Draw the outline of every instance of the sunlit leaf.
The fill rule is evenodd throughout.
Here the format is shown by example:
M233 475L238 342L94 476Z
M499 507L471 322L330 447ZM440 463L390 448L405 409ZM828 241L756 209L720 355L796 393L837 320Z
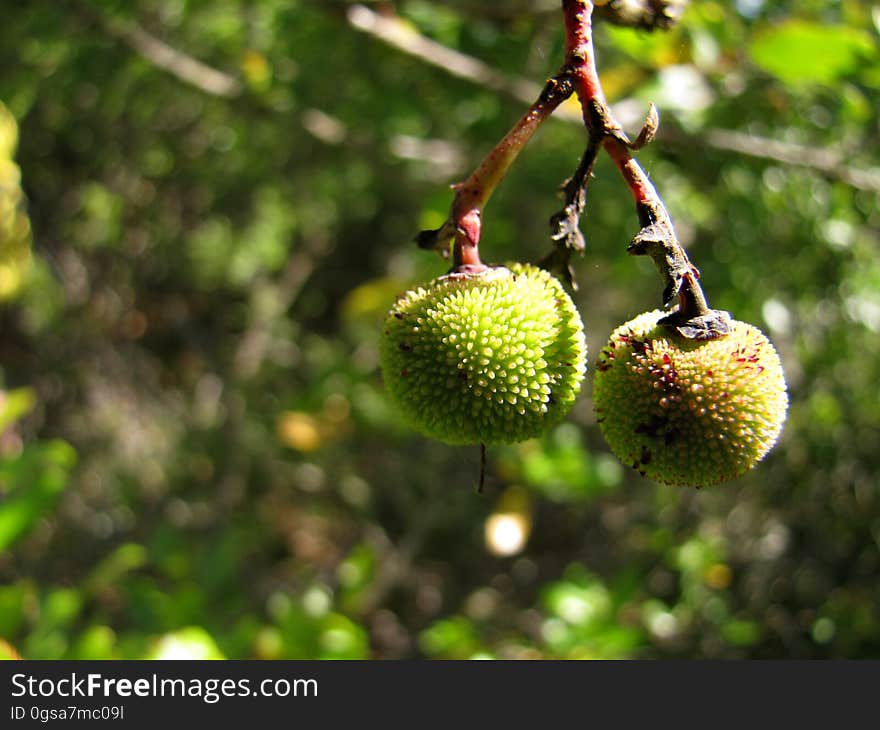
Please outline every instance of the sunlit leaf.
M561 582L551 585L544 596L544 603L552 613L568 623L574 625L585 626L598 623L608 617L611 608L610 599L607 589L599 582L594 580L589 582Z
M792 19L773 27L769 27L753 37L748 48L749 56L756 65L787 83L795 85L815 83L831 83L855 69L861 59L877 52L869 36L863 30L842 26L833 26Z
M334 613L329 615L323 620L319 637L320 652L317 658L330 659L346 659L351 660L368 658L368 642L367 635L364 629L350 619L338 613Z
M191 626L162 636L156 642L146 659L165 660L216 660L225 658L212 636L203 627Z
M607 35L615 47L640 64L660 68L669 65L690 61L690 53L687 45L681 37L680 28L661 33L647 33L643 31L629 28L609 26L603 27L603 33Z
M18 660L22 658L10 643L0 638L0 660Z
M115 633L110 627L103 625L93 625L85 629L79 636L71 649L71 659L98 660L114 658L114 650L117 638Z

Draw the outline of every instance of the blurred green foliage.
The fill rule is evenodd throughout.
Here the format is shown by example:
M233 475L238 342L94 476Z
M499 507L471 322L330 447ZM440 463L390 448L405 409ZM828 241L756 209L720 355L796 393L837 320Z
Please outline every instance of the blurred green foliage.
M206 0L69 3L35 0L6 7L0 34L0 97L18 123L17 163L32 228L33 261L0 314L0 655L43 659L194 656L207 658L876 657L880 654L880 256L878 6L856 0L782 2L693 0L679 26L658 35L599 25L596 38L601 76L621 115L656 100L662 117L660 138L639 155L666 201L714 304L766 330L781 353L790 384L791 410L781 442L757 469L733 483L698 492L654 485L616 463L603 443L590 408L590 379L568 421L541 439L490 451L487 493L476 495L479 453L427 441L405 428L386 405L377 368L379 322L398 291L445 270L444 262L411 244L417 230L441 223L452 196L447 186L466 175L522 112L524 104L404 54L351 24L349 2ZM401 32L418 33L538 84L560 65L563 41L555 3L396 0L368 6L402 19ZM624 254L637 226L628 192L604 158L590 189L577 297L593 354L617 324L658 305L661 286L650 264ZM560 203L555 190L576 166L585 137L578 125L552 119L531 143L485 212L485 258L536 260L549 248L547 219ZM156 38L225 74L227 85L175 56L173 74L162 66ZM745 136L747 150L733 151L720 142L730 130Z

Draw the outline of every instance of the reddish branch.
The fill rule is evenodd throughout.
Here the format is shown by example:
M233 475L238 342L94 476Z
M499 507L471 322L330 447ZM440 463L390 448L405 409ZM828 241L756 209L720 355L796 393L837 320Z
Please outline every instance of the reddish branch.
M565 72L549 80L539 98L466 180L454 186L456 193L450 215L454 228L454 265L459 268L483 268L477 249L481 234L481 223L482 209L518 155L537 129L572 92L572 87Z
M682 325L687 320L708 316L710 311L698 282L699 272L691 263L676 237L671 219L655 187L631 153L651 139L656 130L657 120L652 111L638 140L632 144L611 114L603 93L595 62L591 18L594 4L588 0L563 0L567 39L566 47L576 89L583 109L584 121L591 138L600 138L604 148L616 165L629 188L635 202L642 229L628 249L633 254L651 256L666 281L663 303L668 304L677 294L679 301L677 318Z
M659 196L655 187L639 164L624 145L617 140L608 138L604 142L604 148L617 166L632 194L637 207L641 210L644 206L648 206L654 201L659 201ZM647 222L643 220L641 224L645 225Z
M594 4L588 0L563 0L562 4L566 29L566 50L568 65L582 107L584 122L591 136L600 139L605 149L615 162L631 190L638 207L654 203L662 204L654 186L628 150L629 141L620 126L613 118L603 92L595 61L591 18Z
M678 297L678 307L664 321L685 336L700 339L719 337L729 332L729 317L724 313L710 310L698 281L699 272L691 263L676 237L671 219L655 187L631 153L653 139L658 122L653 106L637 139L632 143L611 113L604 95L597 70L592 35L592 15L595 4L589 0L561 0L566 32L566 60L557 75L548 81L540 97L483 161L469 178L455 187L456 193L447 222L440 229L420 233L419 244L448 252L449 239L454 239L453 254L455 270L470 271L484 268L479 255L482 210L497 185L534 132L572 91L577 93L589 139L584 159L572 179L566 183L566 207L551 219L558 248L546 259L568 272L570 251L583 249L583 240L576 228L585 203L585 192L595 156L601 145L613 160L632 193L642 228L628 247L630 254L651 256L665 280L664 304L668 305Z
M591 111L591 106L607 106L596 68L592 37L592 16L593 4L589 2L580 2L572 0L563 0L562 7L565 21L566 37L566 57L583 110L585 124L593 132L594 122Z

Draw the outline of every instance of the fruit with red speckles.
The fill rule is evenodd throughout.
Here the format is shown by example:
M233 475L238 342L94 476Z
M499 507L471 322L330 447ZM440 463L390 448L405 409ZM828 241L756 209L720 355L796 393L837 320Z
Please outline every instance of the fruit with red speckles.
M733 320L731 333L723 338L705 341L685 339L657 322L667 313L657 310L643 314L616 329L599 355L593 393L594 407L603 434L616 457L657 482L698 487L727 481L751 469L770 450L781 433L789 401L780 359L770 342L755 326Z
M509 267L493 267L477 272L448 274L401 296L387 317L380 348L380 359L387 392L402 415L422 433L450 444L484 443L488 444L511 443L537 436L563 418L575 401L586 369L586 346L581 319L573 302L558 281L546 271L530 265L513 264Z

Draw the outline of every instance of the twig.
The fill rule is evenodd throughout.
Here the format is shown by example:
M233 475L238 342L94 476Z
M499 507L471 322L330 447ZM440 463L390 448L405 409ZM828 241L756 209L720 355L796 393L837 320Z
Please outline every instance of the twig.
M537 97L541 87L532 81L510 76L494 69L478 59L447 47L423 36L397 19L384 17L362 5L353 5L347 12L348 22L355 28L371 35L391 46L459 78L465 79L492 90L505 93L522 102L529 103Z
M573 291L578 289L571 262L572 252L582 253L586 247L586 242L580 229L580 220L586 206L588 184L597 158L600 151L600 140L592 135L575 174L561 185L565 201L564 207L550 218L551 239L554 243L553 250L539 262L539 266L560 275Z
M264 300L264 306L253 308L257 313L240 339L233 360L236 375L244 379L252 377L259 371L271 344L271 327L294 302L314 270L320 255L307 250L294 252L276 284L264 281L254 288Z
M813 147L776 140L731 130L711 129L705 132L703 139L708 146L749 156L814 169L839 179L855 188L870 191L880 191L880 168L856 168L844 164L844 154L834 149Z
M656 132L658 123L656 110L652 108L635 144L630 142L608 108L596 67L591 22L594 4L589 0L562 0L566 29L566 49L569 56L573 80L583 111L584 121L592 140L599 141L614 161L631 191L642 228L628 247L630 254L651 256L666 283L663 299L667 307L677 295L679 307L660 321L676 330L682 336L693 339L714 339L730 333L730 319L727 313L710 309L698 280L699 272L690 262L675 233L671 218L656 189L630 151L650 142Z
M573 91L577 90L584 123L589 133L590 143L574 178L575 184L568 189L568 203L562 214L575 228L583 207L584 191L599 145L603 144L620 166L625 178L630 182L644 226L652 224L662 236L662 244L670 250L665 258L653 256L659 267L665 261L687 261L686 255L676 239L668 214L655 190L634 160L624 158L630 148L639 147L650 141L657 129L656 111L653 107L635 144L631 143L609 111L595 65L592 36L592 2L577 0L563 0L562 5L566 31L566 58L558 73L548 81L540 95L525 114L483 160L469 178L455 186L456 193L446 222L438 229L421 232L417 238L419 245L446 253L450 239L454 238L454 273L467 273L484 270L478 248L482 226L482 210L510 166L538 128ZM698 289L694 267L687 264L685 273L667 268L664 272L670 282L669 290ZM689 318L708 314L703 296L694 294L680 298L682 314ZM565 271L569 273L568 250L582 244L582 238L569 232L566 236ZM632 249L636 253L644 253L648 250ZM685 310L686 303L697 308ZM557 240L563 234L554 231Z
M382 17L362 5L356 5L349 9L349 20L353 26L430 65L478 85L504 93L514 100L528 103L536 97L540 89L539 85L525 79L505 74L472 57L427 39L398 21ZM725 129L709 129L698 136L667 128L658 132L658 139L664 142L692 147L696 145L817 170L859 189L880 193L880 168L865 169L846 165L842 153L791 143ZM581 123L580 115L569 112L566 106L554 112L554 118L570 122ZM454 57L458 61L452 66L447 65L448 59ZM612 113L618 107L611 105Z
M595 15L616 25L631 27L652 31L656 29L666 30L680 20L689 0L612 0L604 4L596 3Z
M124 42L154 66L162 69L183 81L211 95L230 98L241 94L244 87L239 78L211 67L186 53L169 45L137 25L125 23L97 12L86 4L78 1L73 4L79 12L101 25L108 34Z
M464 181L454 186L456 193L446 222L438 229L421 232L416 239L422 248L433 248L444 254L448 252L449 241L454 238L454 269L462 272L482 270L486 268L480 260L478 248L482 225L482 210L511 165L538 128L573 91L567 68L563 66L557 74L549 80L538 98L514 126L488 154L470 176Z
M353 27L374 36L394 47L455 76L505 94L514 99L528 103L540 93L540 85L524 78L507 75L472 57L425 38L396 20L384 18L362 5L354 5L349 10L349 21ZM861 190L880 192L880 169L853 167L845 164L843 154L836 151L776 140L733 130L708 129L701 136L668 129L658 134L661 140L674 144L697 145L817 170ZM210 95L232 98L239 96L245 90L242 81L234 75L216 69L159 39L138 26L106 18L84 3L73 2L79 12L101 25L109 35L124 42L150 63ZM579 116L562 107L553 116L568 122L579 122Z

